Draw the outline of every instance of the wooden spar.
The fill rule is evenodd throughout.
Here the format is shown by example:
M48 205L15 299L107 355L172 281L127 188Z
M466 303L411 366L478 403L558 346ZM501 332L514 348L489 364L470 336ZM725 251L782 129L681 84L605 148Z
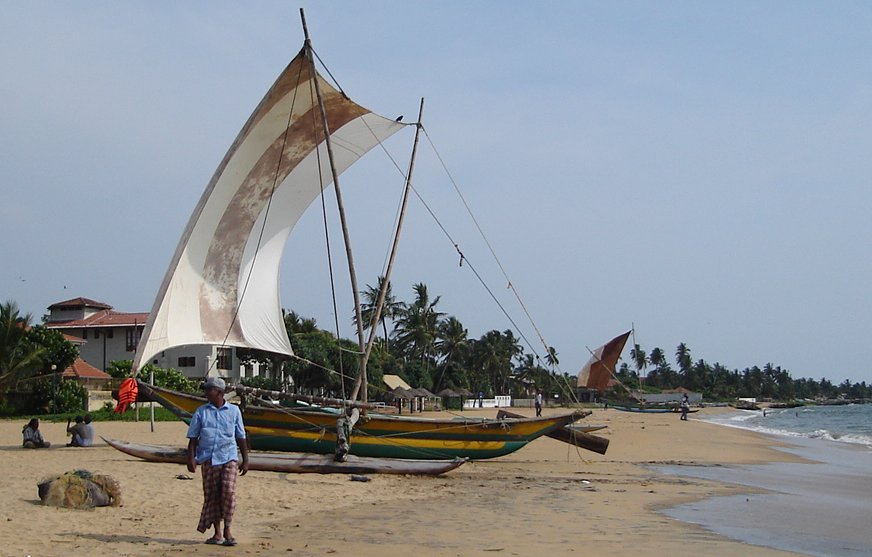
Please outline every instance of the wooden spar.
M360 305L359 292L352 253L350 236L339 181L339 177L336 168L326 111L317 77L310 39L303 9L301 7L300 11L304 33L306 54L311 66L315 91L319 106L326 148L332 176L345 247L354 302L358 337L358 345L360 354L359 375L365 377L366 373L367 354L366 354Z
M254 396L264 396L283 400L294 401L300 401L327 406L346 408L358 408L375 409L381 407L378 405L365 403L349 400L308 395L286 393L279 391L255 388L242 385L228 387L228 390L234 390L239 394L246 394Z
M546 436L601 454L605 454L609 444L609 439L578 431L569 431L571 425L553 431ZM497 419L506 417L513 418L522 418L525 416L504 410L500 410L497 415ZM591 414L588 411L587 415Z
M422 122L424 100L422 97L419 108L419 113L413 147L399 214L389 259L379 292L375 310L369 325L370 331L364 354L368 360L371 353L376 335L377 325L380 319L395 260L412 182ZM366 377L362 372L357 378L350 399L356 399L362 385L366 385ZM366 401L366 388L361 400Z

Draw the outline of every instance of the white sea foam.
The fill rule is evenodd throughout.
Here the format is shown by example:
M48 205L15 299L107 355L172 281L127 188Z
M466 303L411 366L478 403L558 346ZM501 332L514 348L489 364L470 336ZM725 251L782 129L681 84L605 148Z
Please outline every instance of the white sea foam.
M869 421L872 416L872 405L829 407L810 406L794 409L784 409L770 410L765 417L761 412L736 411L738 412L703 418L712 423L749 430L771 435L796 438L820 439L865 446L872 449L872 426Z

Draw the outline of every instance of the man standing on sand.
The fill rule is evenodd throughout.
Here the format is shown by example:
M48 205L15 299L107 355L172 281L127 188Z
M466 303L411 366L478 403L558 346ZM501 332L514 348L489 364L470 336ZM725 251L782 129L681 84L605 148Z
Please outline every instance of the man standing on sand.
M680 406L681 416L680 420L686 421L689 410L689 399L688 394L684 393L681 400Z
M245 475L249 469L248 447L241 412L238 406L226 402L224 396L226 385L221 378L209 378L200 386L205 392L208 402L197 409L192 417L188 431L187 468L193 474L198 464L202 465L204 501L197 529L201 533L206 531L210 526L214 527L214 535L206 540L206 544L232 546L237 544L231 533L231 525L235 508L235 490L237 474ZM238 463L237 447L242 455L242 464Z
M543 398L541 391L537 390L535 397L535 409L536 417L541 417Z

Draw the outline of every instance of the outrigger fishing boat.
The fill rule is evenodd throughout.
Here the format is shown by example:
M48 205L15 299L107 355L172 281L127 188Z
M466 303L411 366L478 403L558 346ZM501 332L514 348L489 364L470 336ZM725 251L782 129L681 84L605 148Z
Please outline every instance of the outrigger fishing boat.
M484 459L502 456L518 450L537 438L551 433L585 416L584 412L571 412L549 417L484 419L474 418L433 419L368 412L359 418L353 430L349 453L356 456L409 459L453 459L457 458ZM251 448L256 450L335 454L338 448L337 423L345 417L345 410L321 406L299 407L265 406L247 402L241 405ZM205 403L205 398L156 387L138 381L139 400L152 399L171 411L182 420L188 421L196 408ZM237 386L237 393L255 393L260 390Z
M531 441L577 420L582 415L574 412L542 418L509 418L486 420L438 420L367 413L367 367L389 282L409 192L421 126L422 99L417 123L401 123L401 118L383 118L351 100L345 92L330 84L315 68L315 57L302 11L304 47L283 71L250 116L217 169L190 218L158 292L133 361L134 374L155 355L172 347L188 345L236 346L290 358L295 357L284 322L279 295L279 269L288 236L307 208L332 184L342 230L353 296L358 345L357 375L348 399L339 401L338 409L318 407L303 409L255 404L255 399L242 407L252 449L334 454L340 462L348 455L418 459L491 458L514 452ZM392 245L374 312L365 327L339 180L340 174L398 130L414 125L416 133ZM151 386L139 381L138 390L186 420L206 399Z

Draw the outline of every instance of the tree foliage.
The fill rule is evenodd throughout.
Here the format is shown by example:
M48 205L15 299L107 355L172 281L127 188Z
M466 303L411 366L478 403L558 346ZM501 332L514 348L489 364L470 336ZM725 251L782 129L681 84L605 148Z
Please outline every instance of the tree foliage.
M145 364L138 372L135 377L145 382L150 382L153 373L154 383L156 386L181 392L196 393L200 391L199 386L199 382L190 380L180 371L173 368L161 368L153 364ZM118 360L110 362L105 372L117 379L123 379L132 376L132 360Z
M47 348L32 342L28 334L32 318L30 314L20 315L16 302L6 301L0 307L0 397L4 397L6 392L13 383L34 373L42 368Z

